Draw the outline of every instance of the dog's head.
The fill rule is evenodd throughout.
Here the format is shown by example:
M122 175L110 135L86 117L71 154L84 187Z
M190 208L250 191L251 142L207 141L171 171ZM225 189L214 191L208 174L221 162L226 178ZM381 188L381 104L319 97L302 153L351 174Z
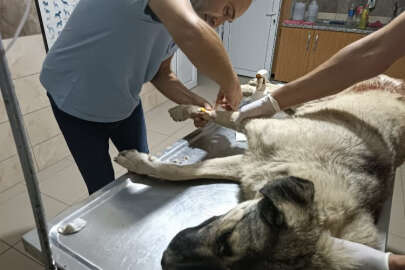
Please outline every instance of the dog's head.
M314 250L314 246L319 236L319 231L314 211L314 187L312 182L294 177L289 177L276 180L261 189L262 199L247 201L240 204L223 216L212 217L196 227L186 229L177 234L163 254L162 263L163 270L208 270L267 269L267 265L275 263L282 263L283 259L297 265L302 264L301 258L305 258Z

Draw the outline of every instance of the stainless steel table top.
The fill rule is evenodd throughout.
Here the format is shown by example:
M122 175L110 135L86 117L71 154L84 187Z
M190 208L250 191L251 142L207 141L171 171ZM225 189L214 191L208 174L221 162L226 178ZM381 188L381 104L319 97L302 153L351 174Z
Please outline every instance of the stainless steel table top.
M238 203L238 186L234 183L204 180L199 181L176 183L163 181L133 174L126 174L79 204L65 211L49 222L51 245L55 260L58 266L63 269L85 270L94 269L117 270L115 269L161 270L160 262L162 254L173 237L180 231L188 227L195 226L212 216L224 214ZM159 158L163 161L174 161L187 164L208 158L224 156L241 153L246 149L246 142L235 142L235 132L225 128L210 124L179 141L165 151ZM85 229L76 234L67 236L61 235L57 232L58 227L76 219L81 218L88 222ZM22 236L25 249L34 256L40 259L40 248L36 229ZM380 219L379 225L383 241L381 249L385 249L385 241L388 229L390 206L390 199Z

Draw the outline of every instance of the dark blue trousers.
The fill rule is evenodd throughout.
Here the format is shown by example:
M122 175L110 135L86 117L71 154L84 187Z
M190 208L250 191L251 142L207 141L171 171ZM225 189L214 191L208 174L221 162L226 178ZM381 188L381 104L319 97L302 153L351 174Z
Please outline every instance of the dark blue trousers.
M141 102L136 108L130 117L121 121L109 123L100 123L83 120L70 115L60 110L49 95L48 95L56 119L66 141L70 151L79 169L88 189L89 194L92 194L115 179L111 158L109 154L109 138L119 151L134 149L147 153L149 152L147 143L146 128L143 111Z

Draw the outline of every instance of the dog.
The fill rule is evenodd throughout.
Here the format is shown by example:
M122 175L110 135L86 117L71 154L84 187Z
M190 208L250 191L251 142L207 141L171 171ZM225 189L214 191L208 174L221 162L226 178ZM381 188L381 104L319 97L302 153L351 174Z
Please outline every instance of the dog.
M295 111L291 118L284 119L266 118L248 119L240 122L236 121L237 113L223 111L205 112L206 117L219 124L245 133L248 140L248 151L240 155L205 160L191 165L183 165L163 163L149 155L132 150L122 152L115 158L117 162L132 172L170 181L186 181L196 179L222 179L239 182L243 201L225 215L213 217L196 227L183 230L174 237L161 258L163 270L198 269L234 270L247 269L251 270L330 269L354 269L358 263L342 246L333 244L332 236L377 248L378 239L375 221L383 203L392 190L395 171L405 160L405 84L401 81L380 74L380 76L357 84L338 94L301 105ZM197 106L181 105L170 110L172 118L182 121L201 110Z

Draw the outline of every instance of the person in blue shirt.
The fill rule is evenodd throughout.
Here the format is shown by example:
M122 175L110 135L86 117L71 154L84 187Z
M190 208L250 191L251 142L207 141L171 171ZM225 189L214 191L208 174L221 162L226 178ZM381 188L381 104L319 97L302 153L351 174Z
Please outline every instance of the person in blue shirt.
M198 69L217 82L220 87L216 103L228 109L236 110L242 96L238 78L234 71L224 48L214 28L227 21L231 21L242 15L249 7L252 0L82 0L77 5L61 34L48 53L41 71L40 80L47 91L55 117L76 163L83 177L90 195L114 180L114 172L108 150L110 138L119 151L133 149L143 152L148 152L145 122L139 94L144 83L150 81L160 92L173 101L180 104L193 104L211 108L210 102L187 90L170 69L171 58L178 45ZM206 122L197 116L195 120L195 126L203 126Z

